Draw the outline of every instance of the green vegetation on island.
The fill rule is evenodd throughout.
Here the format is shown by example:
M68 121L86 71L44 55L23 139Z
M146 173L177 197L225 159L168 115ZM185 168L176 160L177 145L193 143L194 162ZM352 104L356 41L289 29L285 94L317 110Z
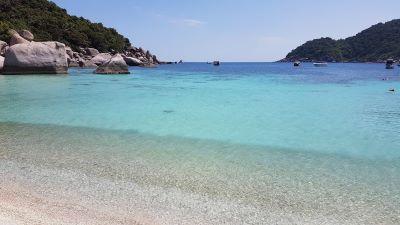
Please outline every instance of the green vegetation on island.
M0 40L8 41L10 37L8 31L11 29L19 30L24 29L30 30L35 36L35 40L42 41L58 41L64 43L76 51L81 47L92 47L97 49L102 52L115 51L121 52L131 46L130 41L112 28L106 28L100 23L93 23L88 20L81 17L72 16L68 15L67 11L59 7L54 3L47 0L0 0Z
M382 62L389 58L400 59L400 18L386 23L379 23L359 33L355 36L344 39L336 40L329 38L321 38L306 42L306 43L290 52L283 61L294 61L298 60L307 61L324 61L331 62L335 61L340 62Z

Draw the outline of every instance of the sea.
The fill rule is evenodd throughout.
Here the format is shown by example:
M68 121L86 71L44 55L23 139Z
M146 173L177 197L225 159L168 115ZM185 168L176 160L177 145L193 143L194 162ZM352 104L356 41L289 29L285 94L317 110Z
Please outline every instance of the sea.
M218 66L201 63L184 63L148 68L131 67L131 75L95 75L91 69L70 69L68 76L0 76L0 159L4 176L11 176L18 182L35 187L37 191L45 189L54 190L54 196L78 196L75 204L107 204L122 214L134 213L151 218L155 224L391 224L400 224L400 67L388 71L383 64L332 63L325 67L315 67L309 62L296 67L289 63L222 63ZM31 167L30 172L9 169L21 164ZM67 170L77 176L63 176ZM82 175L93 183L82 182Z

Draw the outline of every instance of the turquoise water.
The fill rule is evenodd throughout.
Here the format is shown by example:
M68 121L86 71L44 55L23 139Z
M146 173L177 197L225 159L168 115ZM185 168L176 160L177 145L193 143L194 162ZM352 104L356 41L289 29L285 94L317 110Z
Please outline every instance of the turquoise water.
M386 70L379 64L332 64L325 68L316 68L308 63L297 69L286 63L224 63L219 68L201 63L187 63L180 65L167 65L154 69L132 68L130 76L120 75L114 76L94 75L91 70L70 70L70 76L0 76L0 169L1 185L11 181L16 185L31 190L47 202L57 202L61 205L98 209L105 206L112 215L148 215L159 224L400 224L400 92L388 92L393 88L400 91L400 69ZM52 194L49 200L43 190Z
M400 94L387 92L392 88L400 89L400 73L399 69L392 71L384 70L381 64L332 64L326 68L315 68L308 63L299 68L293 68L290 64L256 63L233 63L225 64L221 67L212 67L205 64L189 63L180 65L162 66L156 69L132 69L132 76L105 76L93 75L90 70L71 70L69 76L52 77L44 76L0 76L0 121L37 124L46 124L133 131L160 136L175 136L283 148L299 151L339 154L348 156L391 159L400 157ZM382 78L390 78L386 82Z

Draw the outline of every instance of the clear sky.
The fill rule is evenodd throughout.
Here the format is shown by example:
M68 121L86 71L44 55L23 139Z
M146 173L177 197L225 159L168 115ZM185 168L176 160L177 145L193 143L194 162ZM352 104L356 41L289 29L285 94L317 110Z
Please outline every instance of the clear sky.
M142 47L149 50L163 60L208 61L217 59L223 61L274 61L283 58L289 51L308 40L322 37L343 38L353 35L374 24L400 18L400 0L336 0L328 1L306 0L180 0L53 0L61 7L67 9L70 14L82 16L95 22L101 22L107 26L116 28L119 32L129 38L135 46Z

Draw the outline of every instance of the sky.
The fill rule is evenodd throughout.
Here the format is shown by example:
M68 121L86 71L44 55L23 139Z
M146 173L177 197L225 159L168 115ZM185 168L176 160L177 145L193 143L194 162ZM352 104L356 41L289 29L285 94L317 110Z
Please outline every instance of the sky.
M59 6L66 9L70 14L84 17L94 22L100 22L109 27L114 27L117 31L130 39L134 46L148 49L162 60L169 61L176 61L182 59L186 61L209 61L216 60L238 62L257 62L274 61L284 58L288 52L305 42L319 37L331 37L337 39L352 36L376 23L389 21L393 19L400 19L400 0L336 0L328 1L306 0L194 0L190 1L176 0L52 0Z

